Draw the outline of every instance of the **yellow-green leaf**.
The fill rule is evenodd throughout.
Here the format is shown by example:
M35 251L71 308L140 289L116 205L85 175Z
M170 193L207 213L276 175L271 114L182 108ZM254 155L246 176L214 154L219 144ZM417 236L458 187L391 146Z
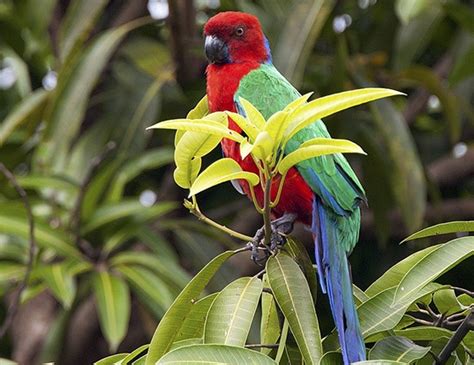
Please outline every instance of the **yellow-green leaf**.
M243 179L253 186L259 183L259 177L254 173L243 171L236 161L230 158L224 158L216 161L203 171L196 179L190 189L190 196L195 195L209 188L224 182L237 179Z
M307 102L308 99L312 96L314 92L310 92L308 93L303 95L297 99L288 104L283 110L283 111L290 112L294 110Z
M265 124L265 119L261 113L248 101L245 99L241 97L239 97L239 102L242 106L244 110L246 117L251 123L255 124L258 129L261 130L264 128Z
M266 160L272 156L274 144L274 140L267 131L263 131L258 134L256 139L250 151L254 156L261 160Z
M125 336L127 331L130 314L130 296L128 287L123 280L106 272L98 272L94 278L94 292L96 297L100 324L103 333L109 344L111 351L115 351Z
M187 119L200 119L204 117L208 114L209 110L208 109L208 104L207 95L205 95L197 104L187 115Z
M319 138L314 138L304 143L295 151L287 155L278 165L278 170L282 175L291 167L304 160L319 156L337 153L356 153L365 154L361 147L350 141L341 139Z
M281 142L283 137L283 133L286 128L288 119L288 112L283 111L279 111L271 116L268 120L265 126L265 130L269 135L273 141L275 147L279 146Z
M56 299L61 302L64 308L69 309L73 302L76 292L76 284L73 275L65 263L59 264L47 265L41 268L40 273L41 276Z
M340 111L375 100L391 96L400 95L405 95L402 93L394 90L382 88L363 88L334 94L319 98L301 106L294 111L289 117L290 121L284 135L285 139L288 140L299 131L305 127L320 119Z
M433 236L444 234L456 233L463 232L474 232L474 221L454 221L452 222L443 223L428 227L423 229L409 236L402 241L402 243L411 240Z
M246 118L239 114L231 112L226 112L226 113L245 133L249 138L250 142L254 142L259 132L259 128L249 119Z
M197 177L200 171L201 167L202 159L200 158L196 158L189 160L189 162L182 167L178 166L174 171L173 177L177 185L185 189L189 189Z

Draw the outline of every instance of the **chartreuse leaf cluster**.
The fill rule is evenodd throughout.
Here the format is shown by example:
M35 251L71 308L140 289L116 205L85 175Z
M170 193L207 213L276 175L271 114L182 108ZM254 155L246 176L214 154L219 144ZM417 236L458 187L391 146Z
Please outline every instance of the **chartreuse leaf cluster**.
M225 138L240 144L240 152L242 159L251 156L258 166L267 165L269 169L284 176L290 168L304 160L328 154L341 153L354 153L365 154L361 147L351 141L326 138L315 138L307 141L290 154L284 156L285 146L292 137L310 124L340 111L378 99L401 94L397 91L380 88L366 88L334 94L308 102L310 94L303 95L266 120L258 110L247 100L239 98L246 116L231 112L218 112L210 114L206 107L206 97L204 97L185 119L177 119L164 121L148 127L152 129L176 129L175 146L175 157L176 169L174 175L176 183L180 186L190 190L191 197L218 184L233 180L247 181L251 187L263 182L258 174L242 171L241 167L227 159L216 161L201 173L202 158ZM244 136L229 128L228 121L229 117L243 130Z

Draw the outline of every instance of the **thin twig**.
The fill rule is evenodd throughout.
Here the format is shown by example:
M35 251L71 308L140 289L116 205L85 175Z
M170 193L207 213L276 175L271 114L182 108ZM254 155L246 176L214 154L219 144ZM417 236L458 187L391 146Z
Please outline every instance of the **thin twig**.
M98 168L108 156L110 152L116 148L116 143L112 141L107 143L104 150L92 160L90 165L80 186L79 192L72 211L69 225L74 235L75 244L88 256L92 254L91 249L87 245L86 241L82 240L80 234L81 212L85 195L95 173Z
M263 210L264 210L263 214L265 234L264 243L265 247L269 247L271 242L271 236L272 232L271 225L271 219L270 215L271 211L271 193L272 177L268 172L268 168L265 168L265 175L266 179L264 195L264 206Z
M279 345L277 344L248 344L244 346L246 347L244 348L251 348L249 349L258 348L272 348L270 349L278 348Z
M469 296L474 297L474 291L470 291L464 288L451 286L451 290L452 289L456 291L461 292L461 293L469 295Z
M437 365L442 365L446 364L450 357L452 353L457 347L470 330L474 330L474 311L471 311L466 317L459 327L457 329L451 338L438 356L438 360L436 362Z
M13 186L21 198L27 214L29 229L29 247L28 260L26 266L25 274L23 279L19 286L10 306L9 306L6 317L0 329L0 340L4 336L11 324L19 308L21 300L21 295L27 286L34 262L36 253L36 243L34 233L35 228L33 215L26 191L19 185L14 175L8 170L4 164L0 162L0 171Z

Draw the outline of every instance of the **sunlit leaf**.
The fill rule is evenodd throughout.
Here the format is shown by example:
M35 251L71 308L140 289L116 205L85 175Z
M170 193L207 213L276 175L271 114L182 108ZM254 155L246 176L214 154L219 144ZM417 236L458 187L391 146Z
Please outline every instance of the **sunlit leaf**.
M243 171L242 169L236 161L230 158L223 158L217 161L216 161L204 170L196 179L190 189L190 196L195 195L214 186L227 181L238 179L243 179L253 186L259 183L259 177L254 173Z
M305 127L325 117L336 113L340 111L378 99L398 95L405 95L402 93L394 90L381 88L366 88L342 92L319 98L301 106L288 116L290 120L288 126L284 133L285 140L289 140L295 134Z
M270 257L266 266L269 283L278 305L287 319L292 333L305 360L305 362L309 364L318 362L322 356L322 346L318 320L316 315L310 290L305 278L298 265L287 254L281 253L277 255Z
M431 348L418 345L406 338L399 336L392 336L377 342L369 352L368 360L391 360L405 363L409 363L422 358L428 353Z
M96 297L100 324L103 333L109 344L111 351L115 351L125 336L127 332L130 313L130 296L128 287L123 280L106 272L103 271L96 274L93 281L94 291Z
M297 150L286 155L278 165L278 171L282 174L286 173L290 168L302 161L312 158L325 155L339 153L356 153L365 154L361 147L351 141L339 139L321 138L314 138L302 144Z
M259 132L259 128L254 124L252 120L245 117L239 114L231 112L226 112L226 113L243 131L249 138L250 142L254 142Z
M258 129L258 130L262 130L264 128L265 124L265 119L261 113L248 101L245 99L241 97L239 97L239 102L241 106L242 104L244 114L246 118L254 124Z
M441 245L424 257L406 273L398 285L394 298L393 303L405 300L406 298L415 293L453 267L460 262L470 257L474 254L474 237L462 237L448 242L448 243Z
M454 221L452 222L443 223L428 227L417 232L409 236L402 241L402 243L411 240L427 237L445 234L457 233L464 232L474 232L474 221Z
M204 117L208 114L209 111L208 106L208 102L207 95L205 95L205 96L201 98L199 102L196 105L187 115L187 119L200 119Z
M192 279L175 300L161 320L152 338L148 354L146 361L146 365L153 365L167 352L177 335L183 323L193 306L193 301L197 300L200 294L210 280L225 261L236 253L232 251L226 251L213 259Z
M161 358L156 364L161 365L181 364L184 365L215 365L219 364L226 365L240 365L244 364L253 365L276 365L275 361L269 357L258 352L240 347L214 344L205 344L203 345L194 345L182 347L170 352Z
M218 343L243 347L245 345L250 328L258 303L263 287L262 281L255 277L242 277L231 283L219 293L213 302L209 310L206 321L204 333L204 343Z

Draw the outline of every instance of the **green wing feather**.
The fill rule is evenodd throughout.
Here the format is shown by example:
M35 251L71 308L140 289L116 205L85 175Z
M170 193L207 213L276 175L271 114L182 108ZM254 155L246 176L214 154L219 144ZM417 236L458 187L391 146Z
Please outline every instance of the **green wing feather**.
M315 158L301 162L297 165L297 169L314 192L320 196L326 206L330 206L334 212L340 215L345 215L358 210L358 206L361 200L365 200L365 193L360 183L345 157L341 154L334 154ZM292 101L298 98L300 94L278 71L272 64L263 64L257 69L252 71L243 78L234 97L238 110L242 110L238 104L239 96L251 102L263 115L267 119L273 114L282 109ZM288 142L285 152L287 154L295 150L304 142L312 138L320 137L331 138L323 121L317 121L299 132Z

